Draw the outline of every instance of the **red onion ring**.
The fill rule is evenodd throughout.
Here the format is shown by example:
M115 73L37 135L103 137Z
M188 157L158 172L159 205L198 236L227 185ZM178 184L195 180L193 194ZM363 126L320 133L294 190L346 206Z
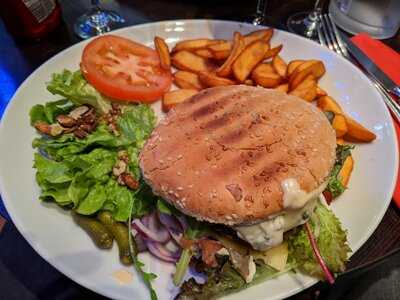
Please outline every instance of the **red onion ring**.
M145 238L155 242L164 243L168 242L170 239L170 235L168 231L158 223L158 221L154 214L153 214L149 216L148 220L145 219L144 222L148 222L148 226L144 225L142 221L138 219L133 219L132 224L133 228L135 229L142 234Z
M144 239L141 233L138 232L134 237L134 238L138 252L140 253L146 251L147 249L147 247Z
M159 212L158 217L161 223L162 224L166 227L170 234L173 239L179 244L181 239L183 235L184 229L181 223L182 222L179 222L177 218L171 215Z
M167 262L171 262L176 263L180 256L180 250L173 252L169 251L164 245L149 240L145 240L146 245L151 254L162 260Z

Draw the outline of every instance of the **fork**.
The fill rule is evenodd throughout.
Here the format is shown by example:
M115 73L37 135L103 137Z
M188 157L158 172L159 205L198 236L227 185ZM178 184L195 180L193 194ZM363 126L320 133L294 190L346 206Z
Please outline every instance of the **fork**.
M357 61L352 58L348 52L346 47L337 28L330 15L331 14L320 14L318 18L319 20L319 26L317 26L318 39L320 44L327 47L331 50L335 52L348 60L355 65L358 65ZM377 90L381 92L384 101L398 122L400 122L400 106L391 96L382 85L381 83L377 81L374 77L365 71L366 70L361 69L363 72L370 80L373 83Z

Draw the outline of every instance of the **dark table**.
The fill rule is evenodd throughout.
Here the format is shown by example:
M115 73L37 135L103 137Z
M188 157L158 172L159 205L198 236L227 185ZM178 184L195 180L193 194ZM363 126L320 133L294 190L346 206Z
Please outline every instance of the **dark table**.
M100 300L104 298L78 285L61 274L35 253L15 228L0 201L0 224L0 299L78 299L92 297ZM64 21L55 31L46 38L36 42L16 41L9 35L0 18L0 116L17 88L37 67L62 50L79 41L72 31L72 25L76 18L89 9L90 0L61 0ZM121 13L126 20L126 26L155 21L184 18L208 18L238 20L246 20L255 12L256 0L241 1L233 0L216 0L212 1L202 0L121 0L119 1L106 1L105 7L116 10ZM325 284L318 284L291 298L292 299L400 299L400 254L396 253L370 268L363 268L355 273L338 280L334 286L330 287ZM348 268L362 265L386 254L392 250L400 247L400 210L392 203L376 231L364 246L354 255L349 263ZM296 12L310 9L315 1L298 0L286 1L270 0L268 8L267 24L285 30L285 22L288 16ZM398 51L400 50L400 33L397 36L384 42Z

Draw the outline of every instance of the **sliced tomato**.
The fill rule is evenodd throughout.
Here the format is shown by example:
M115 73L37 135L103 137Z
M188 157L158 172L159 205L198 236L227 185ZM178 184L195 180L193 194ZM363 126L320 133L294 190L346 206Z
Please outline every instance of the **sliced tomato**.
M163 94L169 90L172 82L172 76L170 71L162 69L158 55L156 51L143 45L122 37L111 35L105 35L92 40L84 49L81 62L81 70L87 81L103 94L113 99L136 102L152 102L159 99Z

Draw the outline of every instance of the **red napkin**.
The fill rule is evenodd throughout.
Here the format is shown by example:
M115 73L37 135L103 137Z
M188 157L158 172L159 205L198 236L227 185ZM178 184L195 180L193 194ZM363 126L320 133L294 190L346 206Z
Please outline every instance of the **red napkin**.
M400 85L400 54L395 51L381 42L377 40L372 39L367 33L361 33L351 38L352 42L361 50L389 77L398 85ZM393 196L393 198L398 207L400 208L400 172L399 172L396 185ZM400 146L400 125L394 119L393 121L399 143Z

